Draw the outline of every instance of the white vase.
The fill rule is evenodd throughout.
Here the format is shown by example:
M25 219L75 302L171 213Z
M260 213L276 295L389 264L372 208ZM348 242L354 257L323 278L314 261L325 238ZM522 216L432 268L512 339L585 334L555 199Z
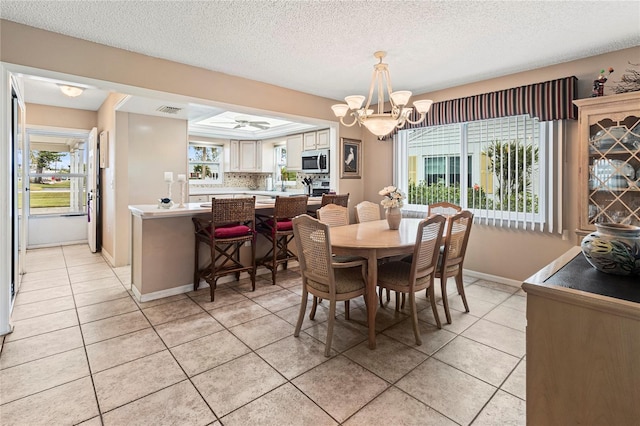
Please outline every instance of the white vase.
M400 208L396 207L387 208L385 213L387 222L388 222L389 229L394 230L400 229L399 228L402 216Z

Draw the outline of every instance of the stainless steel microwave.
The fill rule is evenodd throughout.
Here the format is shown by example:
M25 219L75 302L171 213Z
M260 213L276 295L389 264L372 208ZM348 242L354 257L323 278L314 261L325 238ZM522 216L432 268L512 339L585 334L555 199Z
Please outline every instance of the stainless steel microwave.
M328 148L323 150L305 151L302 152L302 171L305 173L329 173L329 152Z

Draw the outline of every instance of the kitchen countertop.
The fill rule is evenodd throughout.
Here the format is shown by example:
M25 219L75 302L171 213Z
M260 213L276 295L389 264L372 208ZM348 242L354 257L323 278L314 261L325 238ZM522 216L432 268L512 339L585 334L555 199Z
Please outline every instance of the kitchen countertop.
M159 208L157 204L135 205L128 205L129 209L132 215L141 217L143 219L150 219L185 216L192 216L196 214L211 213L211 203L203 203L197 202L195 203L185 203L183 207L178 207L178 204L174 204L171 208ZM257 200L255 206L256 210L273 208L276 200ZM319 206L321 202L321 197L310 197L308 201L308 206Z

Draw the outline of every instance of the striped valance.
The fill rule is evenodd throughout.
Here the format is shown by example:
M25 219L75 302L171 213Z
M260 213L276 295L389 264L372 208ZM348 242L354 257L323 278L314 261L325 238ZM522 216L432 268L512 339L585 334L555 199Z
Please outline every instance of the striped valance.
M577 78L573 76L540 83L532 84L504 90L434 103L429 111L425 120L417 125L407 123L402 129L408 129L496 118L526 114L537 118L541 121L547 121L565 119L577 119L577 109L573 104L577 91ZM411 120L415 121L420 117L414 109ZM389 138L395 133L393 131Z

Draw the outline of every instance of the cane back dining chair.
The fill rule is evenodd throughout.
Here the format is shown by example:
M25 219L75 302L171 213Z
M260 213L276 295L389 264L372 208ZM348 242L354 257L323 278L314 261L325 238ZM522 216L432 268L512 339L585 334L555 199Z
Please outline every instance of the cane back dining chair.
M363 296L366 304L367 279L366 268L367 263L366 259L349 262L334 262L331 249L329 226L305 214L293 219L295 241L298 253L302 278L302 296L299 314L294 334L295 338L299 336L306 310L308 296L309 292L316 298L328 300L330 305L329 310L326 342L325 347L325 356L330 356L337 301L344 301Z
M257 232L268 240L270 244L270 248L266 255L256 262L258 265L262 265L271 271L272 279L272 284L276 284L276 275L278 266L281 264L286 271L288 261L297 260L297 256L291 250L289 245L293 239L293 233L292 218L299 215L306 213L308 197L307 195L299 195L297 196L285 197L277 196L275 202L272 214L257 213L256 218L257 222L256 227Z
M459 296L460 295L467 313L469 309L464 289L463 276L463 264L469 237L473 221L473 215L470 211L464 210L448 218L445 239L444 248L438 263L438 268L436 272L436 278L440 278L442 297L447 323L451 325L451 319L446 288L448 278L454 277Z
M343 206L335 204L327 204L316 211L319 220L323 223L326 223L329 227L349 225L349 213L347 208ZM360 256L337 256L333 255L333 262L349 262L364 259ZM314 296L312 308L309 315L310 320L314 318L319 299ZM349 320L349 315L350 311L349 306L350 305L349 300L345 300L345 319Z
M436 203L428 204L427 215L428 216L435 214L438 214L446 216L451 216L462 211L462 207L452 203L446 202L440 202Z
M336 204L327 204L316 211L318 220L331 226L343 226L349 224L349 215L347 207Z
M198 288L200 279L204 278L210 286L211 301L213 302L218 279L223 276L233 274L239 279L241 271L249 273L252 283L252 290L255 290L255 196L245 198L221 199L212 198L211 219L192 218L195 229L194 284L194 291ZM210 262L204 267L200 269L200 243L208 244L210 252ZM240 258L240 249L245 243L249 243L251 247L250 259L243 264Z
M359 223L377 220L381 219L380 209L379 205L369 201L361 201L355 208L355 214L356 222Z
M408 263L400 260L385 263L378 266L378 286L404 295L408 294L414 333L417 346L422 344L419 331L415 297L416 292L426 289L430 300L432 309L438 328L442 328L437 310L434 293L434 281L441 243L446 219L440 215L434 215L421 221L418 226L412 262ZM396 298L396 308L398 305L398 298Z

